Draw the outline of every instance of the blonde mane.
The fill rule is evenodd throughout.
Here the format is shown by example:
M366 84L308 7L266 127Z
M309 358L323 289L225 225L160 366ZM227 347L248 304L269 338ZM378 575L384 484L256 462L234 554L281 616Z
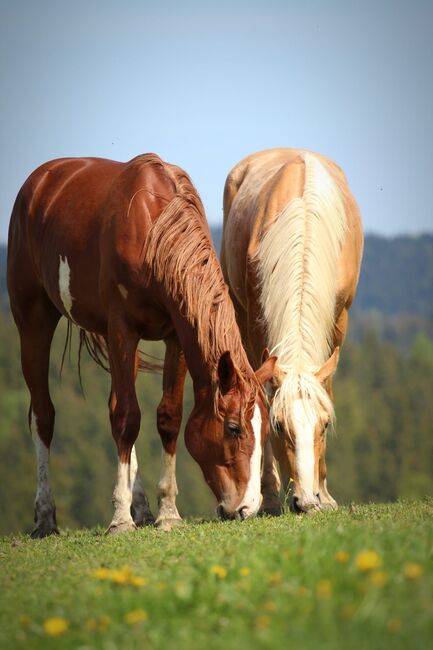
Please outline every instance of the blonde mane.
M274 396L273 413L281 413L287 422L291 422L293 401L300 397L309 399L316 410L321 406L333 417L333 406L325 390L314 375L329 357L332 343L337 287L337 265L347 226L344 205L337 188L329 173L314 155L304 153L305 179L303 196L292 199L276 217L260 242L256 256L261 286L261 301L262 315L267 329L269 346L278 357L278 365L285 375L284 381Z
M218 413L219 393L217 371L219 359L224 352L229 351L237 372L239 389L242 395L247 396L247 383L252 387L254 399L258 388L254 373L249 370L249 364L242 343L235 317L234 310L210 236L201 201L188 176L180 170L163 165L165 170L175 184L175 195L153 224L146 240L144 258L145 280L149 281L152 277L162 284L166 291L178 306L181 313L196 330L199 346L205 362L210 369L214 395L215 409Z

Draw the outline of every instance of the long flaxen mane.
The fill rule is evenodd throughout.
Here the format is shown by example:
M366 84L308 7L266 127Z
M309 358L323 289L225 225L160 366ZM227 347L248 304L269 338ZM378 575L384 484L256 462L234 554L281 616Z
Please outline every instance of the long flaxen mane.
M334 416L333 404L315 374L330 356L332 342L337 288L337 265L347 226L344 205L336 185L325 167L313 154L304 153L303 157L305 166L305 181L303 195L292 199L276 217L260 242L256 256L261 286L261 308L272 352L278 355L278 364L284 376L281 386L275 393L271 413L273 421L279 414L290 430L293 426L293 402L300 397L306 409L317 413L320 408L324 408L332 420Z
M215 412L219 415L218 407L220 395L217 374L218 361L224 352L230 351L237 372L238 386L245 406L242 415L255 397L259 386L254 374L247 370L249 366L236 321L234 311L210 235L200 198L186 173L162 163L166 172L175 184L176 190L175 195L152 226L145 243L144 263L145 277L148 281L153 277L162 284L167 293L179 307L180 312L196 330L200 349L210 372L214 398Z

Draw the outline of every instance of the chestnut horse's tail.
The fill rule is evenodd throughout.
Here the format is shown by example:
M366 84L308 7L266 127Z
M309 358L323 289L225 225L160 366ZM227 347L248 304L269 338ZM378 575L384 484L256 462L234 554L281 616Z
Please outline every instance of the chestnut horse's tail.
M81 351L84 346L93 360L101 367L108 372L110 372L108 349L104 337L87 331L80 328L79 335L80 339L79 348L79 368L80 366ZM159 361L159 359L140 350L138 352L138 367L139 371L150 372L162 372L163 366L147 359Z
M89 355L97 364L107 372L110 373L109 357L107 345L104 337L87 331L79 327L78 373L81 388L83 391L81 375L81 354L84 346L86 348ZM138 352L138 370L144 372L154 372L161 373L163 369L162 365L154 362L163 361L140 350ZM68 318L67 323L67 332L62 357L60 371L60 376L62 372L67 351L70 358L72 331L72 323Z

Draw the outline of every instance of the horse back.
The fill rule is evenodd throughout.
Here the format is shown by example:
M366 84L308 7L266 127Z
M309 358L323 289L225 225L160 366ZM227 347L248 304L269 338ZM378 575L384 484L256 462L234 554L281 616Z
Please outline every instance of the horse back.
M175 171L173 166L166 165L156 156L149 154L125 163L95 158L65 158L47 162L30 175L18 194L13 210L9 229L8 272L11 303L25 301L18 294L25 294L29 297L38 290L44 290L60 312L72 318L86 329L104 332L113 287L128 287L128 283L139 282L139 269L144 243L152 224L176 192ZM61 288L66 279L69 283L68 290L75 303L72 316L65 303Z

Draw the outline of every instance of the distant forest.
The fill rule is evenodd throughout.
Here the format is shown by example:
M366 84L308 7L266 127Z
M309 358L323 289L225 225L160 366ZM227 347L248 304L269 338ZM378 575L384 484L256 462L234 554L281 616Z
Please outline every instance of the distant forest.
M433 399L433 235L401 237L390 240L374 236L367 236L359 291L351 316L350 336L343 349L335 384L337 422L336 433L329 438L328 484L331 492L339 502L396 500L400 497L422 497L433 492ZM57 413L52 456L52 475L60 527L107 525L110 519L112 490L116 471L116 452L111 437L106 403L109 389L109 376L83 353L82 373L85 393L83 398L78 380L76 334L71 356L59 380L59 369L65 334L65 322L60 322L52 350L50 382ZM1 246L0 253L0 396L0 533L31 529L35 487L35 457L27 422L29 398L21 373L18 336L9 311L5 282L6 248ZM155 485L159 474L160 443L156 428L155 410L161 395L161 375L144 374L139 377L138 390L142 411L142 425L137 447L145 485L155 507ZM178 461L179 509L183 515L208 516L213 514L214 502L197 466L186 451L180 436ZM143 343L143 348L152 354L162 356L162 345ZM185 415L191 409L191 391L188 387L185 398ZM217 247L221 231L213 231Z

